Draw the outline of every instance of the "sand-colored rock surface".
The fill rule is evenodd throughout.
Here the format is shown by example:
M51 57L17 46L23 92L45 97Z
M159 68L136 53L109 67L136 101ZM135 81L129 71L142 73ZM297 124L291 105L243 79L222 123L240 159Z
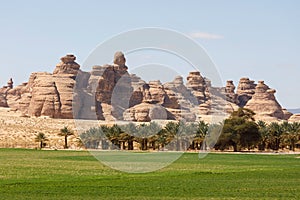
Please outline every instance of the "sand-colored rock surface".
M209 79L201 75L199 71L190 72L186 78L186 83L183 77L178 76L172 81L168 83L163 83L159 80L145 82L141 78L134 74L129 74L125 56L122 52L115 52L113 64L97 65L93 66L91 72L84 72L80 70L80 65L75 62L76 56L69 54L61 58L61 62L56 65L53 73L41 72L36 72L32 73L27 82L15 87L13 85L13 80L9 79L6 86L0 88L0 107L8 107L13 110L20 111L23 116L37 117L44 116L52 118L62 118L69 119L74 118L94 120L112 121L117 120L148 121L152 119L181 120L193 121L202 118L207 115L228 115L239 107L243 107L251 109L257 114L256 117L260 119L273 120L286 120L290 118L292 114L282 108L275 98L275 90L270 89L262 80L257 84L248 78L241 78L236 91L232 80L228 80L225 87L214 87Z
M256 117L260 116L261 117L265 116L266 117L273 117L279 119L284 119L284 114L282 110L282 108L275 98L274 94L275 94L276 91L274 89L270 89L264 82L265 81L259 81L257 85L256 84L255 92L251 99L248 101L245 107L246 108L250 109L256 113Z
M228 80L226 83L225 89L226 99L228 101L235 104L238 104L237 94L235 92L235 85L234 85L232 80Z
M290 122L300 122L300 114L294 114L287 120Z

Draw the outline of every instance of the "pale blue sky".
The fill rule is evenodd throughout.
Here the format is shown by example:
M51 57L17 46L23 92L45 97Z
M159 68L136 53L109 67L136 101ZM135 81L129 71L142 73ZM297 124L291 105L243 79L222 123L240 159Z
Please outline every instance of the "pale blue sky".
M234 1L230 0L218 1L136 1L132 0L122 1L11 1L1 1L0 8L0 85L4 85L11 76L17 83L26 82L31 72L42 71L52 72L60 57L68 53L72 53L76 55L79 64L83 63L90 53L98 44L119 33L133 29L147 27L158 27L172 29L191 36L201 45L205 48L217 66L223 80L232 79L237 86L239 78L247 76L256 81L263 79L271 87L277 90L276 96L283 107L292 108L300 107L300 91L298 80L300 69L300 1L280 1L264 0Z

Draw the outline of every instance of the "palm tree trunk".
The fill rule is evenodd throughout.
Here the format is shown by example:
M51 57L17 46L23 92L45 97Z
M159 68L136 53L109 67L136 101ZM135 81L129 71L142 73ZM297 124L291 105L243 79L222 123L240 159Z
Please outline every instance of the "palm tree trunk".
M237 144L235 143L233 144L234 152L237 152L238 150Z
M294 151L295 151L295 141L296 140L292 139L291 144L291 150Z
M68 147L67 140L67 136L65 136L65 147L63 148L67 149Z

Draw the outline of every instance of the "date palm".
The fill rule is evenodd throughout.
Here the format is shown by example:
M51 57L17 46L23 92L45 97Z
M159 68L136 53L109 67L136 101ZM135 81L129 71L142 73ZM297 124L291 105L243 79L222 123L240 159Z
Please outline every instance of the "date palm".
M193 143L192 148L195 149L199 149L202 144L203 146L203 142L205 138L208 133L209 129L209 125L203 121L200 121L196 124L192 126L195 126L196 132L195 136L193 140Z
M48 140L44 133L39 132L36 136L35 138L35 142L39 142L40 146L40 150L41 149L45 146L45 142L48 141Z
M58 136L62 136L64 137L65 145L64 143L64 148L67 149L68 147L68 137L72 135L74 135L73 131L72 131L67 127L62 128L64 129L60 129L60 133L58 133Z
M282 135L284 132L282 125L280 125L280 124L276 122L272 122L272 123L268 125L268 127L270 135L270 148L274 150L279 150L282 140Z
M282 136L283 140L284 143L288 146L290 150L295 151L296 142L298 141L300 134L300 123L296 122L292 123L285 122L281 124L283 131L284 132Z
M120 141L120 136L123 132L124 133L122 129L116 124L115 124L111 127L109 127L103 128L103 131L108 139L111 141L112 145L112 149L120 149L121 146Z
M132 123L128 123L130 124L123 125L122 124L121 129L125 132L121 134L121 136L123 139L123 140L127 141L128 150L132 150L134 149L133 142L136 140L137 130L136 126Z
M259 129L260 139L259 143L258 144L258 149L264 151L265 149L268 145L270 141L270 133L268 129L268 127L266 123L267 122L265 122L261 120L260 119L257 123Z

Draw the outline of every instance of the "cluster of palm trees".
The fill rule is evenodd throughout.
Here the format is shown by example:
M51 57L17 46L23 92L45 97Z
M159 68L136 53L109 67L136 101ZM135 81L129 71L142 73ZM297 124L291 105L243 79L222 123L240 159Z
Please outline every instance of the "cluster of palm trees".
M116 124L110 127L105 125L92 128L79 135L86 148L99 149L111 149L132 150L136 149L143 150L166 150L164 149L179 151L184 151L190 149L199 149L205 137L208 133L209 125L203 121L195 123L174 122L172 121L167 123L164 127L155 122L145 123L137 125L132 123L121 125Z
M296 147L300 148L300 123L298 122L289 123L285 121L284 123L273 122L269 124L267 124L263 121L258 121L257 124L259 128L260 137L260 141L258 143L258 149L261 150L269 149L277 151L277 150L282 149L286 149L294 151Z
M285 149L293 151L297 148L300 148L300 122L295 122L291 123L287 122L273 122L268 124L263 121L255 122L253 116L255 115L251 110L245 109L240 109L237 111L233 112L231 116L222 123L216 124L208 124L202 121L196 123L174 122L172 121L163 126L155 122L140 124L129 123L124 125L118 125L108 126L104 125L92 128L79 135L86 148L97 149L111 149L132 150L136 149L143 150L168 150L179 151L205 149L214 147L217 150L227 150L240 151L253 149L263 151L269 150L272 151L277 151L281 149Z
M218 124L209 124L202 121L192 123L188 123L181 121L177 122L171 121L163 126L156 122L138 124L130 123L119 125L115 124L112 126L102 125L99 127L93 127L79 135L81 146L90 149L95 149L112 150L116 149L125 150L157 150L161 151L165 150L180 151L205 149L214 147L217 150L231 150L238 151L255 149L262 151L270 150L277 151L281 149L285 149L293 151L297 148L300 148L300 122L295 122L291 123L287 122L273 122L268 124L263 121L255 122L253 116L255 115L251 110L242 108L231 114L229 118ZM68 137L75 133L67 127L63 127L57 135L64 137L64 148L68 149ZM39 143L39 148L45 147L48 139L43 132L36 135L35 141Z
M68 137L75 134L74 133L74 132L67 127L65 127L59 130L61 131L58 134L58 136L63 136L64 138L64 149L67 149L68 147ZM44 148L47 144L47 140L48 142L49 140L44 133L40 132L36 135L35 139L36 140L34 141L39 143L39 147L40 149Z

